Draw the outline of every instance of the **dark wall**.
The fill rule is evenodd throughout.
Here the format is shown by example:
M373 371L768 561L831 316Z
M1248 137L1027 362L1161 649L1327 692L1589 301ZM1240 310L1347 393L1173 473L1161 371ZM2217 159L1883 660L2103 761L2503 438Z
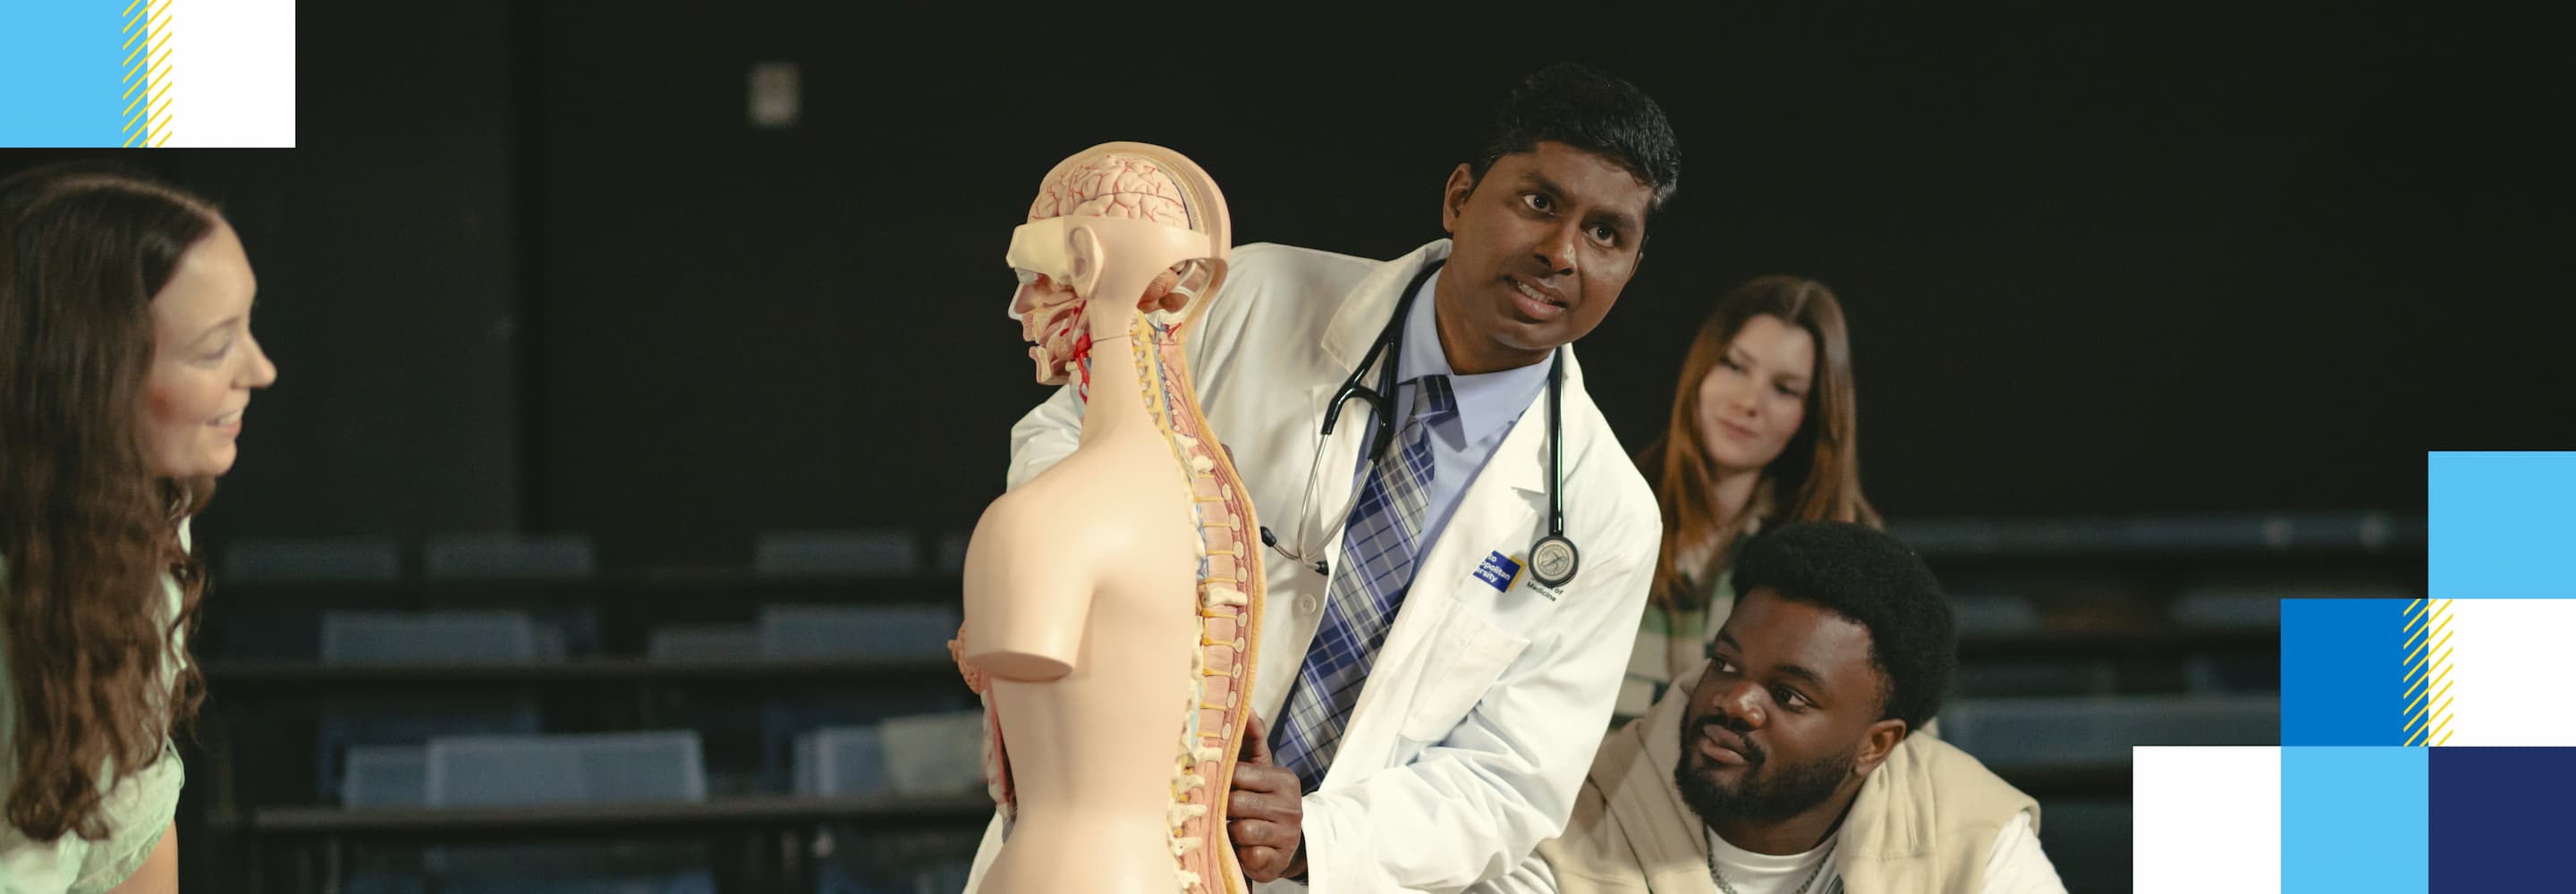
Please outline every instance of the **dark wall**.
M1719 292L1773 270L1823 278L1844 296L1855 327L1869 488L1896 515L2421 508L2422 451L2433 446L2570 443L2576 388L2538 316L2567 280L2570 225L2566 66L2505 28L2454 34L2455 22L2278 14L2085 20L1901 13L1858 26L1803 14L1752 11L1706 22L1423 19L1321 26L1297 20L1164 21L1039 33L984 19L895 23L854 11L762 9L623 16L552 3L539 16L531 188L541 227L542 450L530 457L543 524L601 531L633 560L734 559L757 527L966 524L1000 488L1008 424L1039 398L1001 308L1010 281L998 258L1038 176L1060 156L1103 139L1157 140L1188 152L1221 180L1243 241L1282 241L1383 258L1437 236L1437 190L1492 99L1545 59L1580 58L1625 72L1665 103L1686 144L1684 189L1617 313L1583 346L1596 398L1632 446L1656 434L1690 328ZM766 58L800 63L804 120L789 131L755 131L744 115L747 67ZM1178 36L1206 26L1216 49L1192 53Z
M415 8L308 4L299 12L297 149L289 150L161 150L108 156L208 194L222 205L244 240L260 284L255 330L281 371L278 384L252 401L237 466L196 531L212 547L236 535L418 534L514 528L520 511L516 426L514 151L508 20L500 0ZM40 162L100 155L59 152L0 153L0 171Z
M262 275L261 331L285 375L254 412L243 460L204 532L413 534L514 527L595 531L613 563L735 561L760 528L967 525L1000 487L1009 423L1041 397L1001 306L1011 283L999 256L1038 176L1064 154L1110 138L1159 141L1193 155L1227 189L1240 237L1388 258L1438 236L1435 197L1490 105L1522 74L1555 57L1624 72L1664 102L1686 145L1684 186L1619 309L1582 347L1595 396L1632 446L1658 433L1687 336L1714 297L1753 274L1795 272L1832 284L1853 318L1869 491L1894 516L2419 508L2425 448L2576 443L2576 377L2549 322L2571 272L2571 66L2532 23L2230 11L2107 18L1882 13L1859 22L1799 11L1730 11L1715 19L1390 13L1369 21L1244 16L1039 31L978 10L883 18L846 6L479 2L425 9L312 7L301 12L298 150L131 154L230 205ZM789 130L755 130L745 118L747 69L763 59L800 65L803 120Z
M512 529L519 524L521 494L517 415L515 142L510 25L504 0L470 0L433 6L303 4L298 13L298 147L291 150L162 150L120 153L0 152L0 174L41 162L108 158L197 189L219 202L245 242L260 285L255 330L281 371L277 385L253 399L236 467L195 529L200 546L221 562L225 544L241 536L383 535L409 538L437 532ZM199 822L232 793L224 766L195 750L208 739L183 740L196 781L183 792L179 838L189 890L224 890L249 878L248 854ZM230 601L218 566L216 612L257 612L256 606ZM216 697L209 714L239 711L241 702Z

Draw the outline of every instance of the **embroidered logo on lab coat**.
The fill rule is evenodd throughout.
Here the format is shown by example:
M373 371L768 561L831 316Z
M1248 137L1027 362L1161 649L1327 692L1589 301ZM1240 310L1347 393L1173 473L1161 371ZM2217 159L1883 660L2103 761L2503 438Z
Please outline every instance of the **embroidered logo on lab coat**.
M1498 592L1507 592L1522 571L1522 563L1511 557L1507 557L1499 552L1493 552L1486 557L1474 573L1475 577L1491 586Z

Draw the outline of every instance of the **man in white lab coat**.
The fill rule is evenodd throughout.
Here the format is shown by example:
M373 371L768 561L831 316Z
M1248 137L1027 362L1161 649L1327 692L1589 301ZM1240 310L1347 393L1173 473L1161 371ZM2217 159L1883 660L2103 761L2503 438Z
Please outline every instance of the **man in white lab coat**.
M1676 191L1680 150L1660 107L1630 83L1579 66L1557 65L1533 75L1514 92L1478 157L1452 171L1442 196L1443 238L1388 263L1276 245L1242 245L1188 340L1188 371L1213 428L1230 449L1270 543L1251 709L1264 723L1236 775L1228 829L1245 872L1263 890L1454 891L1507 872L1563 827L1612 707L1659 547L1660 517L1652 494L1588 396L1570 345L1602 322L1638 266L1649 217ZM1082 407L1070 385L1016 426L1009 482L1015 488L1073 450ZM1389 398L1382 405L1343 396L1345 383ZM1004 832L998 819L977 864L989 862ZM1318 432L1334 407L1342 407L1330 436Z

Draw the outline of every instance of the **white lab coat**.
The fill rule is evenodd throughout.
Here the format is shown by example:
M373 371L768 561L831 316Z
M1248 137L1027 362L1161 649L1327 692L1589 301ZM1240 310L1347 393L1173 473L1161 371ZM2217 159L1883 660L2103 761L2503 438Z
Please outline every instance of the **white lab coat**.
M1563 827L1607 722L1641 616L1660 539L1660 516L1652 494L1584 389L1571 349L1563 370L1565 531L1580 550L1579 574L1559 593L1537 585L1524 570L1505 592L1473 574L1493 552L1526 564L1529 546L1545 531L1549 464L1545 389L1517 420L1425 555L1360 695L1326 779L1302 804L1309 884L1323 892L1454 891L1507 872ZM1301 530L1310 547L1352 494L1370 408L1353 399L1324 449L1308 519L1296 519L1328 399L1379 336L1404 289L1425 264L1448 255L1443 239L1388 263L1265 243L1237 247L1228 277L1187 336L1188 372L1211 424L1244 477L1259 521L1293 546ZM1319 623L1328 582L1312 569L1265 550L1266 597L1251 706L1266 721L1277 717ZM1009 485L1016 488L1069 453L1077 444L1081 407L1069 385L1015 426ZM976 861L972 891L1003 836L998 817ZM1336 535L1326 558L1335 574L1346 573ZM1256 888L1266 893L1299 890L1285 880Z

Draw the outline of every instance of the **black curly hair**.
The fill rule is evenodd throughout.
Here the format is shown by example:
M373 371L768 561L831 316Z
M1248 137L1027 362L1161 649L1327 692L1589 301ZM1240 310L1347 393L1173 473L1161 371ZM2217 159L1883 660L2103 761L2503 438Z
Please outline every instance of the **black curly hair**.
M1551 65L1525 78L1498 111L1469 166L1471 178L1479 184L1490 167L1504 156L1535 151L1537 142L1556 142L1608 158L1650 186L1649 215L1659 211L1677 191L1681 158L1677 137L1660 106L1631 82L1570 61Z
M1871 662L1881 675L1882 718L1904 719L1909 729L1920 729L1940 708L1956 666L1956 640L1952 607L1934 575L1914 552L1893 536L1863 525L1835 520L1790 524L1763 533L1746 544L1735 566L1733 584L1739 594L1765 590L1780 598L1826 609L1863 626L1870 634Z

